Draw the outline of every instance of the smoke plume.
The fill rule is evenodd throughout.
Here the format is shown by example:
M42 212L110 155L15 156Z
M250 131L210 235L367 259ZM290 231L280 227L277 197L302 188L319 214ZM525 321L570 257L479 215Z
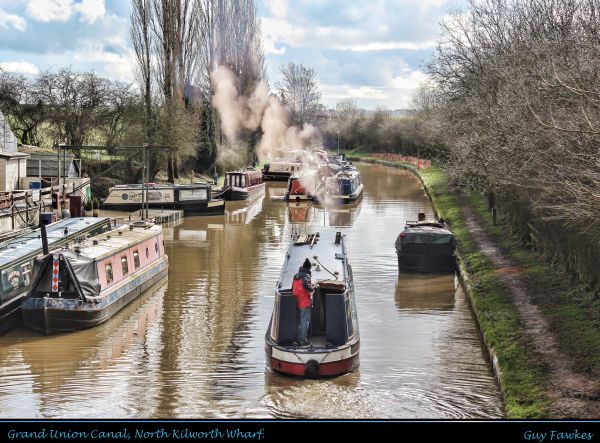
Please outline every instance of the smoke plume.
M213 91L212 103L219 113L221 120L222 130L227 140L227 145L221 147L219 156L230 158L240 154L243 148L237 139L242 129L253 131L260 128L263 134L257 149L257 157L261 160L274 153L279 149L285 147L297 149L321 142L321 134L315 126L305 123L301 128L289 125L289 112L275 96L269 92L268 86L262 81L258 84L249 96L240 95L235 75L227 68L219 65L211 74L211 80ZM227 151L233 151L232 155Z

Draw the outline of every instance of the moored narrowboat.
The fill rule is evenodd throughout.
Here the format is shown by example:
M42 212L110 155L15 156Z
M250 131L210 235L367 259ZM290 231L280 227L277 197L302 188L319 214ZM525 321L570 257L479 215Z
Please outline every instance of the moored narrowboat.
M347 204L356 202L362 195L364 187L361 174L358 170L353 167L345 167L333 176L325 178L325 183L316 194L316 198L320 204L328 205L328 203L339 204Z
M39 332L50 334L87 329L104 322L150 287L166 276L168 272L168 258L165 254L161 227L147 222L135 222L129 225L124 225L110 232L87 239L86 244L72 248L62 248L36 258L34 262L34 273L32 284L22 305L23 322L26 327Z
M407 221L403 231L398 236L395 243L398 260L398 267L400 272L412 272L437 274L454 272L456 268L455 247L455 239L453 233L447 229L442 221L426 221L424 216L421 212L418 221Z
M292 237L275 291L274 308L265 338L266 366L276 372L287 375L310 378L334 376L352 371L359 366L359 331L351 267L348 262L345 238L340 232L326 232ZM300 267L308 258L312 265L311 278L314 288L308 333L308 345L297 344L297 334L299 320L296 306L296 298L292 293L293 280Z
M238 171L226 172L222 195L225 200L248 200L263 194L266 186L263 180L262 172L254 170L242 170Z
M162 184L148 183L146 188L147 204L149 209L170 209L183 210L186 216L197 215L224 215L225 205L223 200L212 198L210 185L205 183L187 184ZM142 207L142 184L125 184L111 187L108 195L100 206L104 209L134 212Z
M31 282L31 274L34 258L42 252L42 241L39 227L30 232L0 244L0 335L21 323L21 305ZM63 219L46 226L48 243L51 248L56 248L111 230L111 224L109 218L88 218L73 218Z
M261 172L265 181L273 180L274 181L287 181L289 177L300 171L302 164L301 160L297 159L277 159L265 164Z

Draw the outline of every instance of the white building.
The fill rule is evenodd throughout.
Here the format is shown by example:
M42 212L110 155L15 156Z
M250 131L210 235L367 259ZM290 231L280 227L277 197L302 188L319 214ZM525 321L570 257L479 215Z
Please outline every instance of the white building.
M0 192L5 191L12 191L19 188L20 179L26 176L26 159L30 154L22 153L17 151L17 140L10 128L1 111L0 112Z

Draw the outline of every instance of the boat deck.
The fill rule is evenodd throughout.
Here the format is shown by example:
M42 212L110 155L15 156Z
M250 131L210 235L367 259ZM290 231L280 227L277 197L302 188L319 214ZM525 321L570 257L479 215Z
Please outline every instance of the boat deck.
M322 232L299 237L295 242L291 248L282 272L279 288L280 291L290 291L292 287L293 278L307 257L310 260L313 266L311 270L313 283L326 280L338 280L345 284L347 277L343 258L345 259L345 253L342 241L335 243L336 233L332 232ZM314 235L319 235L313 242ZM335 273L338 273L336 278Z

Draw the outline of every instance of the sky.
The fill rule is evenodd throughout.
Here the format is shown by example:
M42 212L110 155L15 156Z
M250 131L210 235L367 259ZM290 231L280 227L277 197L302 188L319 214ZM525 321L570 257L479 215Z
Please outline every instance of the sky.
M315 70L325 106L332 107L341 99L351 98L367 110L376 108L401 109L408 107L411 95L420 82L425 79L424 64L434 51L439 31L439 22L451 11L464 6L465 0L256 0L261 17L263 44L266 58L269 83L273 89L279 79L281 65L293 61ZM42 71L70 66L78 70L93 70L100 75L127 82L135 81L135 61L129 34L129 0L0 0L0 67L6 71L35 75Z

